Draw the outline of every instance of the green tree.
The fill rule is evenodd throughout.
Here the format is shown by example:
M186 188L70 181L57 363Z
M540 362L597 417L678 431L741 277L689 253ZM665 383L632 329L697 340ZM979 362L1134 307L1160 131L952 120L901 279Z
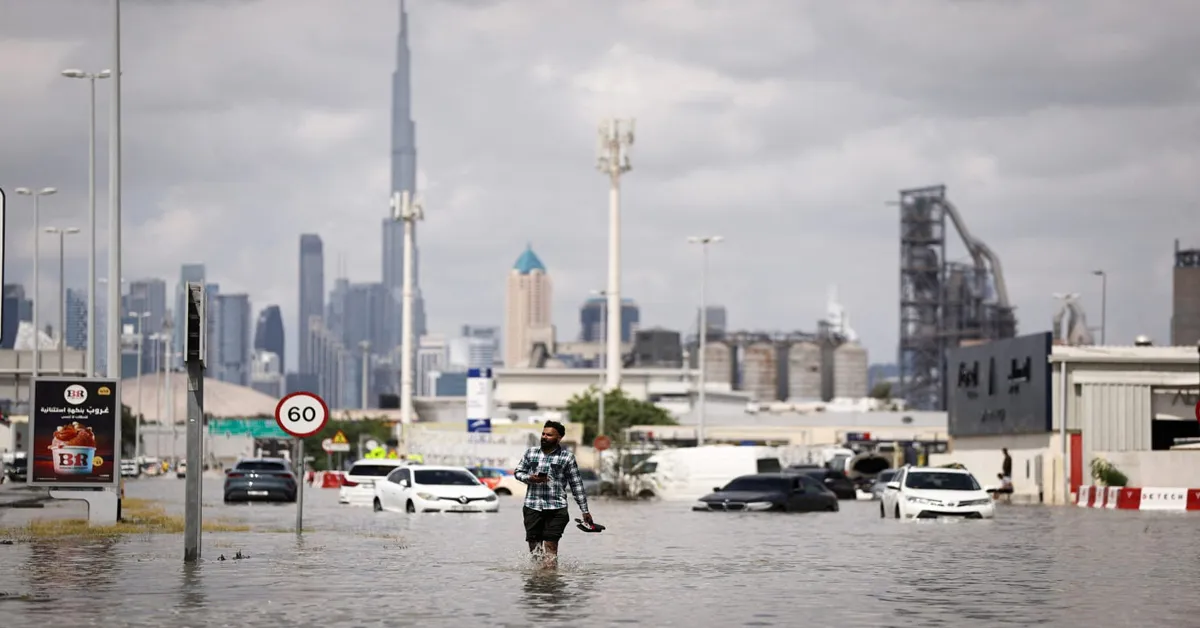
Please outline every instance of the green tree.
M615 442L621 442L625 431L628 427L643 425L678 425L670 413L650 402L630 398L620 389L604 392L605 410L605 432ZM598 434L600 391L593 385L587 390L570 398L567 404L568 416L572 422L581 423L584 427L584 444L590 444Z
M870 397L883 401L890 401L892 397L892 384L889 382L879 382L875 384L870 393Z

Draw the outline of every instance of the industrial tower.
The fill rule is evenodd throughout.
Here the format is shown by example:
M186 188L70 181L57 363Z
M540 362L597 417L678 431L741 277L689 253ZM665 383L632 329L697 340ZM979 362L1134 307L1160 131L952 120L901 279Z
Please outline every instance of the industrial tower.
M945 351L950 348L1016 336L1016 317L1009 299L999 259L985 244L971 235L958 211L946 198L945 185L900 191L900 333L898 357L900 393L910 408L918 410L945 410ZM971 256L972 263L950 262L946 258L947 216Z

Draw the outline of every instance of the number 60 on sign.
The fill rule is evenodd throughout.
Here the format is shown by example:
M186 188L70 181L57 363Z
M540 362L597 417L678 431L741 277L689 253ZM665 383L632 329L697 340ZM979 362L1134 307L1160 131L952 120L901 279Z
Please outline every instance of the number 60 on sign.
M329 414L327 405L319 396L308 392L296 392L283 397L276 406L275 417L278 425L283 431L296 438L304 438L320 432L326 424Z

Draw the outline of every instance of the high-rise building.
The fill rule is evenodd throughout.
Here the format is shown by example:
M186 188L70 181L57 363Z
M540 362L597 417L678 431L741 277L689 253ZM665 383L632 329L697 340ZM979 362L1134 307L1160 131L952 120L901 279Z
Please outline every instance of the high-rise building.
M725 306L721 305L710 305L706 307L706 320L709 337L723 337L727 330L727 314ZM700 325L700 312L697 310L695 329L699 331Z
M304 390L317 393L333 408L347 407L343 400L343 391L345 387L347 364L354 357L346 349L339 338L325 327L323 319L316 317L312 317L307 328L306 343L311 361L312 374L298 374L296 378L289 377L288 387L304 386Z
M492 368L495 363L496 354L494 340L483 338L462 336L464 337L453 338L447 341L448 354L446 371L451 372L466 371L470 369L485 368Z
M2 329L0 341L0 348L12 349L16 340L20 322L30 322L32 318L33 303L31 299L26 298L24 287L20 284L4 284L3 289L3 318L0 322Z
M416 356L417 365L414 375L414 395L424 397L433 396L436 384L436 375L446 370L449 355L447 341L440 333L421 337L417 347Z
M282 397L285 393L285 381L281 357L270 351L256 349L253 355L251 367L250 387L258 391L273 397Z
M1176 239L1173 287L1173 309L1171 323L1171 346L1195 346L1200 340L1200 249L1181 250Z
M509 273L506 295L505 338L505 366L511 368L529 367L535 346L541 345L550 353L554 352L554 328L552 322L552 285L546 269L530 245L519 257Z
M273 353L281 365L284 363L285 353L285 335L280 306L270 305L261 310L256 323L254 339L254 350Z
M173 328L173 353L175 366L182 366L183 344L183 336L185 325L186 307L184 307L186 286L188 282L206 284L206 272L205 265L200 263L181 264L180 279L176 289L176 306L174 312L175 324ZM97 312L107 311L102 309Z
M66 321L65 338L67 347L73 349L86 349L87 343L87 293L69 288L66 292Z
M210 317L217 320L216 335L210 338L209 346L215 349L215 359L212 366L207 368L218 380L245 386L250 384L251 362L253 351L251 340L251 305L247 294L217 294L215 298L215 307Z
M588 299L580 308L580 323L581 327L580 340L584 342L601 342L604 337L605 331L602 326L606 320L607 300L604 296L597 296ZM621 343L630 343L639 325L640 317L640 310L633 299L623 298L621 309Z
M411 97L411 56L408 44L407 14L404 0L401 0L399 10L399 28L396 52L396 65L392 80L391 187L390 192L406 192L416 197L416 157L415 124L412 118ZM404 223L393 220L390 215L382 220L382 283L391 297L386 305L385 317L388 322L385 336L389 351L401 344L403 279L404 273ZM413 342L426 332L425 309L419 281L419 247L415 247L413 253ZM385 353L382 348L377 352Z
M346 288L344 299L342 327L342 341L347 348L356 350L363 341L370 343L369 351L374 354L388 354L391 348L387 343L386 320L387 302L390 298L386 289L381 283L350 283Z
M306 336L305 330L310 329L311 318L322 318L324 311L324 267L323 244L319 234L301 234L300 239L299 264L299 296L297 328L299 332L298 373L315 373L310 357L310 344L303 341Z

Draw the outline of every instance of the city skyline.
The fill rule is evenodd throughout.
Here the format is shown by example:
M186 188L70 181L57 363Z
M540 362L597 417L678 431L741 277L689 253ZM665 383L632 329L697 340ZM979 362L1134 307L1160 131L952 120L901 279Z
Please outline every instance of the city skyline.
M420 227L422 288L431 332L451 332L462 322L499 322L504 292L493 276L529 238L555 271L554 320L572 320L582 297L604 285L606 189L592 166L595 123L609 114L639 118L634 170L624 178L624 294L637 298L644 320L684 330L693 319L699 294L699 254L684 241L694 231L727 237L711 257L710 298L737 306L738 328L803 329L822 315L826 285L837 282L863 341L879 361L896 353L897 209L886 205L902 187L948 184L969 225L1004 262L1022 333L1049 327L1056 292L1080 292L1090 320L1099 323L1100 282L1091 271L1108 272L1107 338L1127 345L1137 333L1168 342L1173 239L1200 246L1200 233L1180 232L1197 201L1194 158L1182 129L1200 120L1196 98L1170 77L1190 73L1198 43L1185 32L1200 9L1190 3L1166 3L1155 15L1100 1L1084 20L1066 9L936 3L919 13L763 1L734 11L680 3L667 12L654 2L623 7L580 2L571 13L516 6L431 3L410 6L413 118L419 121L421 162L414 175L428 215ZM380 281L379 218L387 212L393 106L389 80L396 62L397 0L364 1L355 12L297 0L231 5L130 3L126 8L126 158L125 275L173 280L181 263L202 259L225 293L248 293L254 303L281 305L290 348L297 339L295 243L300 233L322 234L327 259L342 256L353 281ZM105 7L46 0L13 5L0 32L23 63L11 70L0 133L21 150L0 155L2 187L54 185L60 194L43 199L43 222L86 225L86 95L58 74L67 66L96 71L109 62ZM10 194L7 281L30 286L30 203ZM41 319L56 321L57 264L43 261ZM985 72L965 72L921 43L935 39L957 47ZM202 58L184 41L234 18L244 28L218 35ZM85 284L82 242L67 250L68 287ZM1135 45L1109 50L1105 20L1119 20ZM1069 34L1029 44L1028 24ZM99 171L106 172L107 128L99 125ZM185 25L170 38L154 26L164 19ZM108 94L99 92L98 117L106 120ZM330 38L318 51L309 45L316 33ZM184 63L211 81L176 72ZM445 38L455 24L473 36ZM986 25L989 37L964 35ZM102 211L98 241L107 242Z

